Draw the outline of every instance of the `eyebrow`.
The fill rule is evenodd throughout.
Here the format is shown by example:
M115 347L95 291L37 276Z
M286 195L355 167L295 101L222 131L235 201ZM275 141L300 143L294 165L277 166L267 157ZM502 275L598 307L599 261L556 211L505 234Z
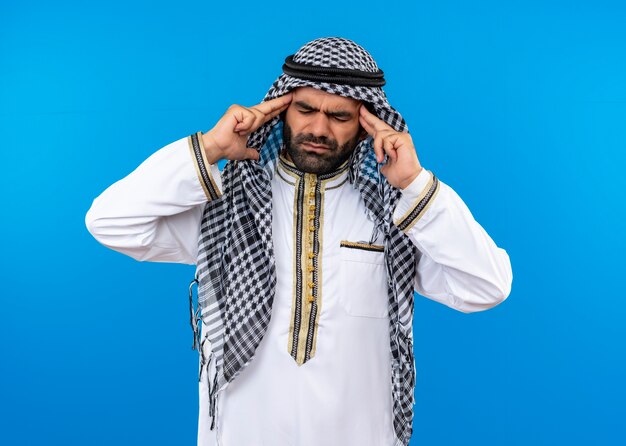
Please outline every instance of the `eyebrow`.
M334 117L345 118L351 118L354 116L351 112L344 110L340 110L334 111L325 112L326 115ZM316 112L320 111L319 109L312 106L304 101L295 101L295 105L307 111Z

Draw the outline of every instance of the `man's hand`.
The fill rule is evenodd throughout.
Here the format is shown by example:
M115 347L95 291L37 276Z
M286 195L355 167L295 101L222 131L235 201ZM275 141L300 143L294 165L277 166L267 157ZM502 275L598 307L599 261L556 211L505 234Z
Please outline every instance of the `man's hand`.
M411 137L408 133L398 132L386 123L368 111L365 106L361 105L360 110L360 122L362 126L374 139L374 149L377 161L382 163L385 152L388 157L388 161L381 169L381 171L391 185L397 188L402 189L406 188L417 176L421 172L422 168L419 162Z
M202 136L208 163L214 164L221 159L235 160L248 159L259 160L259 154L256 148L246 148L247 139L250 134L279 114L287 108L291 101L292 92L285 95L248 108L240 105L231 105L226 112L213 128Z

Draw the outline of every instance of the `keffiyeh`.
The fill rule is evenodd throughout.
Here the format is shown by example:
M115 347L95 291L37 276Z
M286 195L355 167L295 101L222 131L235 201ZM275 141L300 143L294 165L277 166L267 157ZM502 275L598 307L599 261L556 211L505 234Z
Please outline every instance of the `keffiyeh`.
M276 285L276 274L272 238L272 202L271 183L282 147L282 126L278 115L249 136L248 147L260 148L260 161L228 161L222 173L223 193L206 204L202 219L195 281L198 285L198 310L192 314L192 322L201 357L201 379L204 365L213 361L216 372L210 384L210 414L215 422L215 401L217 394L250 363L269 323ZM413 281L416 265L416 248L404 233L393 224L392 217L395 206L400 197L400 191L390 185L380 173L372 146L372 138L368 137L357 145L350 159L349 180L364 200L369 218L374 222L376 235L381 235L384 241L388 288L389 322L393 408L393 423L397 445L408 445L412 433L415 375L412 340L413 300ZM380 85L384 84L381 72L369 52L347 38L319 38L306 44L286 60L283 71L266 94L264 101L281 96L298 87L308 86L330 93L363 101L377 116L398 131L409 131L401 115L391 107ZM211 345L210 355L205 358L202 344L208 339ZM198 327L200 320L205 324L202 342Z

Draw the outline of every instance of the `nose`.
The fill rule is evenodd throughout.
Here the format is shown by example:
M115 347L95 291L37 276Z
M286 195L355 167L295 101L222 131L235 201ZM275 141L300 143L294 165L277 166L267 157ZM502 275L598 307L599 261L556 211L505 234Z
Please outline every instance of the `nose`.
M308 128L309 132L318 137L329 137L330 132L329 123L329 117L324 113L318 112L313 114L309 123Z

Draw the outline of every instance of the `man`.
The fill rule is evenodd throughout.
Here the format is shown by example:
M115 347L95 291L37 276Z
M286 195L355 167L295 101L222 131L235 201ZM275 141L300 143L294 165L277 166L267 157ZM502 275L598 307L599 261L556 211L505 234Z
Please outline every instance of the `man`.
M261 103L252 107L232 105L210 131L185 137L157 151L129 175L111 186L95 200L85 219L89 230L102 244L142 261L178 262L197 265L198 303L194 326L200 354L200 403L198 444L230 446L265 445L408 445L412 430L415 376L412 342L413 291L466 313L489 309L509 296L512 278L509 258L476 222L459 196L420 164L404 120L388 102L383 91L384 77L370 54L354 42L339 38L322 38L308 43L286 60L283 71ZM229 159L222 173L215 163Z

